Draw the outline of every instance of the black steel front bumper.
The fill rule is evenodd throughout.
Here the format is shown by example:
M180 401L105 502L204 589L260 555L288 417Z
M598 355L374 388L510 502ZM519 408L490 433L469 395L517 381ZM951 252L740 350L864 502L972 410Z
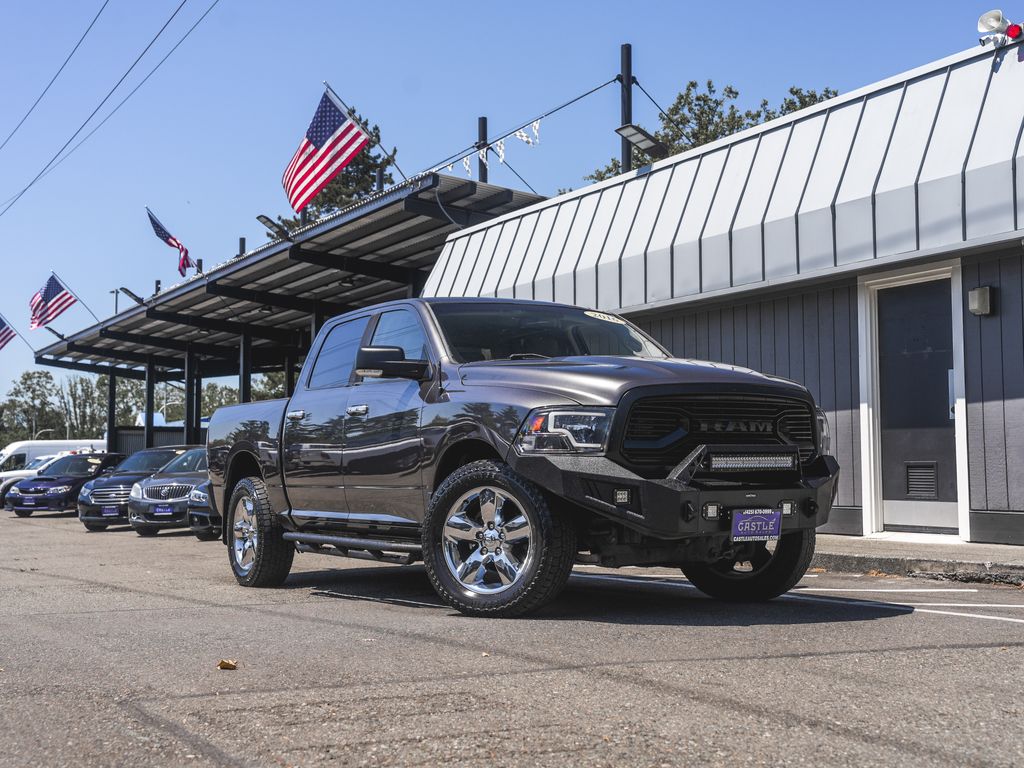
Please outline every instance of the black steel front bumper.
M729 487L708 487L707 483L690 485L679 480L642 478L604 456L543 455L519 455L513 449L508 460L516 471L551 493L645 535L666 540L693 538L729 534L732 510L748 508L781 508L784 502L792 502L792 514L782 516L782 531L817 527L828 521L839 471L838 464L832 456L819 457L803 468L799 478ZM706 504L718 505L720 512L715 519L705 517Z

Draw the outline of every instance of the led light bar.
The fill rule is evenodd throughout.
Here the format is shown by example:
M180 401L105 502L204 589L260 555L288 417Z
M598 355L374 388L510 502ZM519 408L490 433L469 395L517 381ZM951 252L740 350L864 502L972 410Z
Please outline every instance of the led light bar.
M749 454L711 454L710 459L710 470L715 471L748 471L771 470L790 470L794 468L795 456L790 453L769 453L761 454L751 453Z

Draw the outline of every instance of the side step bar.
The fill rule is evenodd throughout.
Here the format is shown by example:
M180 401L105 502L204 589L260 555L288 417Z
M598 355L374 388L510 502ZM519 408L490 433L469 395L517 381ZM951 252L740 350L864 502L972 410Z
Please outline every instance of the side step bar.
M294 542L298 551L325 554L401 564L411 564L417 560L422 550L421 545L413 542L396 541L300 532L286 532L281 536L285 540ZM404 554L393 554L397 552Z

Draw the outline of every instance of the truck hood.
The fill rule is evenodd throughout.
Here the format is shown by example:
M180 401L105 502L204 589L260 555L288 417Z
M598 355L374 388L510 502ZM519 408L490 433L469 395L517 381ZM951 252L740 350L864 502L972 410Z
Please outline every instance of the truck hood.
M742 367L703 361L671 358L661 359L593 356L589 357L554 358L542 360L489 361L464 364L458 369L462 383L467 386L498 386L531 390L564 397L583 405L616 405L625 392L636 387L670 385L713 387L723 392L754 389L806 397L807 388L789 380L764 374Z

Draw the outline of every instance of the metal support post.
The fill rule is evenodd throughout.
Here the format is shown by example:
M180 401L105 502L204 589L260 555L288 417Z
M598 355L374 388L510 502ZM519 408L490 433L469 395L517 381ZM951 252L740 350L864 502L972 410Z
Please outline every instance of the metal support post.
M632 113L632 91L633 81L632 68L631 45L627 43L621 46L621 125L631 124L633 120ZM632 170L632 145L626 138L621 138L621 171L626 172Z
M156 377L156 367L151 357L146 364L145 375L144 434L144 448L153 448L155 439L154 430L154 401Z
M247 333L243 332L240 337L239 374L239 402L243 403L251 401L252 356L251 336Z
M107 392L107 429L106 433L107 443L107 452L114 452L116 449L116 410L117 377L112 374L108 375Z
M486 151L487 143L488 123L486 115L478 117L478 139L477 146L478 150L482 150ZM488 183L488 167L483 158L478 156L478 177L480 182L484 183Z

